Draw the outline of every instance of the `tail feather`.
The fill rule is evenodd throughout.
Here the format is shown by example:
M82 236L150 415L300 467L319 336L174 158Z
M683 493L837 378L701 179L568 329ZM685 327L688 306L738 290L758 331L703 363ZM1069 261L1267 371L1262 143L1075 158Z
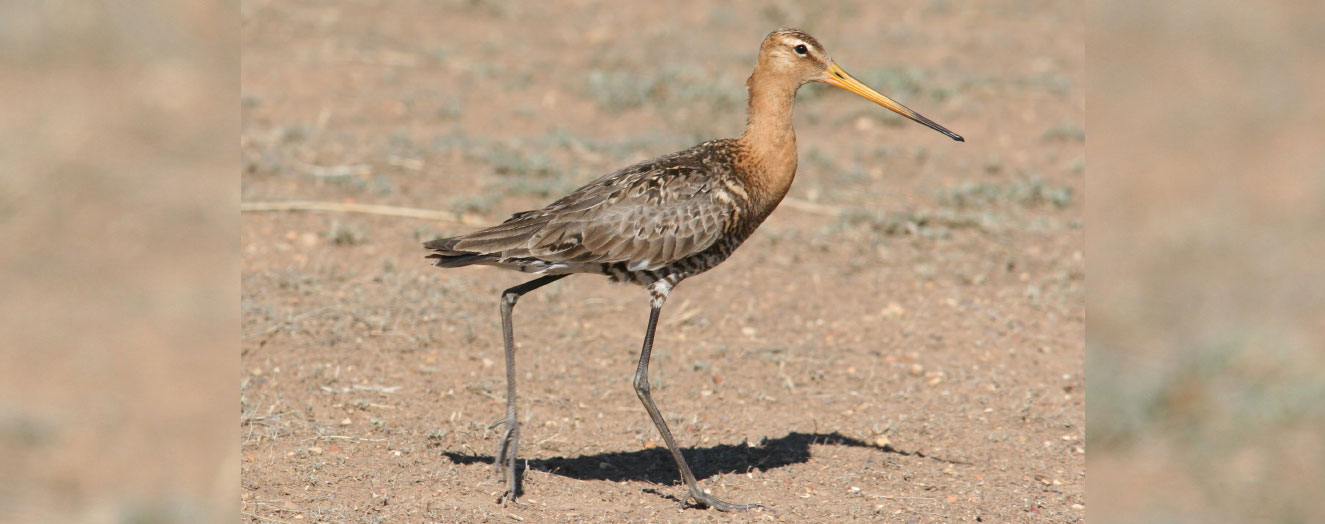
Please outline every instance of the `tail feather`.
M491 254L456 250L455 246L463 237L453 237L428 241L423 244L425 248L434 251L425 258L435 259L434 266L447 268L459 267L497 260L498 256Z
M478 254L454 255L431 254L425 258L436 259L433 265L438 267L449 268L460 267L494 261L498 258L492 255Z
M436 251L453 251L455 245L458 241L460 237L453 237L451 238L440 238L431 240L423 243L423 248Z
M457 242L451 248L465 251L494 253L520 247L527 242L530 236L538 231L542 224L530 223L513 226L504 225L479 231L456 238Z
M529 256L527 245L531 237L547 225L547 218L538 215L534 210L513 215L501 224L455 237L432 240L424 243L425 248L434 251L426 257L437 260L433 264L440 267L458 267L476 264L488 264L501 265L500 262Z

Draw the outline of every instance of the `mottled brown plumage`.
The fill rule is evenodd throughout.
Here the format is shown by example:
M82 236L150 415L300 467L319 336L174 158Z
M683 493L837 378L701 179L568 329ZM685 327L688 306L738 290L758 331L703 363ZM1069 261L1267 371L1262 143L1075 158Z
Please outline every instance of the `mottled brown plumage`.
M511 313L519 296L573 273L603 274L615 281L638 284L650 290L652 309L635 381L635 389L667 444L690 490L686 499L722 510L744 509L750 506L728 504L700 490L650 395L647 368L659 311L673 287L684 279L716 267L744 242L783 199L794 178L797 163L792 111L796 90L806 82L823 82L847 89L960 141L961 137L864 86L841 70L813 37L795 29L782 29L769 34L762 43L757 64L747 83L749 96L747 127L739 138L714 140L605 175L543 208L517 213L498 225L461 236L425 242L437 266L491 265L544 276L503 293L502 312L507 364L507 416L495 423L507 425L495 458L497 470L506 472L508 494L513 500L518 493L515 460L519 426L515 416L514 353Z
M606 175L542 209L515 214L502 224L463 236L430 242L425 246L436 251L437 266L450 267L473 264L487 264L540 274L591 273L607 275L615 280L647 285L666 278L674 285L680 279L712 267L721 259L703 253L730 252L724 239L750 234L740 227L757 213L757 205L735 171L736 141L720 139Z

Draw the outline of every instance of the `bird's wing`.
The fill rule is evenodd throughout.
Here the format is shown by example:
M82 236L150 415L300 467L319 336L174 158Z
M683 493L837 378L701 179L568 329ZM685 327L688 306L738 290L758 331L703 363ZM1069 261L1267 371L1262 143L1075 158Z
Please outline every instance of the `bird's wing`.
M542 209L518 213L500 225L463 236L455 246L456 250L498 255L502 259L532 258L552 263L626 263L631 270L656 269L708 248L720 239L737 210L728 185L720 182L730 167L722 163L704 162L694 155L674 155L636 165L600 178Z

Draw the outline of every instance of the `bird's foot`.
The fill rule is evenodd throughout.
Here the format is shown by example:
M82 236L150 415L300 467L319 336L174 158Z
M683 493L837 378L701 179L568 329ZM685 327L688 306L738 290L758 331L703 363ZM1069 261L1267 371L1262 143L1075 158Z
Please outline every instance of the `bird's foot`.
M493 423L487 428L490 430L504 424L505 428L499 440L497 450L494 456L494 466L496 474L500 477L504 476L507 486L507 491L499 500L505 499L509 496L512 501L516 498L518 489L516 478L516 455L518 447L519 433L519 424L513 414L509 414Z
M525 504L517 500L518 495L514 489L507 489L501 494L497 500L497 504L504 504L508 502L514 505L523 507Z
M686 497L682 499L681 506L684 507L692 499L700 506L712 508L722 512L744 511L749 509L761 507L759 504L733 504L725 502L697 488L691 488Z

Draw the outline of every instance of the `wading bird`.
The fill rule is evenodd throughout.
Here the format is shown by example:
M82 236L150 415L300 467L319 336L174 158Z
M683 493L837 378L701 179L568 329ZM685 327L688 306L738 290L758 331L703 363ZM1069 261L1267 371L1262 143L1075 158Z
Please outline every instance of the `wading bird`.
M740 138L714 140L607 174L540 209L516 213L501 224L465 235L425 242L435 265L446 268L474 265L490 265L542 276L504 291L500 298L507 380L507 414L490 427L505 426L494 459L499 477L504 472L507 489L501 498L514 500L519 493L516 459L520 430L516 412L515 351L511 313L520 296L572 274L603 275L616 282L638 284L649 291L651 308L634 382L635 391L669 449L689 490L682 504L692 499L699 505L724 511L741 510L756 506L725 503L700 488L650 394L648 371L652 344L661 309L673 288L682 280L717 266L748 238L787 194L798 164L792 114L797 88L812 81L843 88L959 141L965 139L861 83L838 66L814 37L796 29L779 29L763 39L755 69L748 80L748 122Z

